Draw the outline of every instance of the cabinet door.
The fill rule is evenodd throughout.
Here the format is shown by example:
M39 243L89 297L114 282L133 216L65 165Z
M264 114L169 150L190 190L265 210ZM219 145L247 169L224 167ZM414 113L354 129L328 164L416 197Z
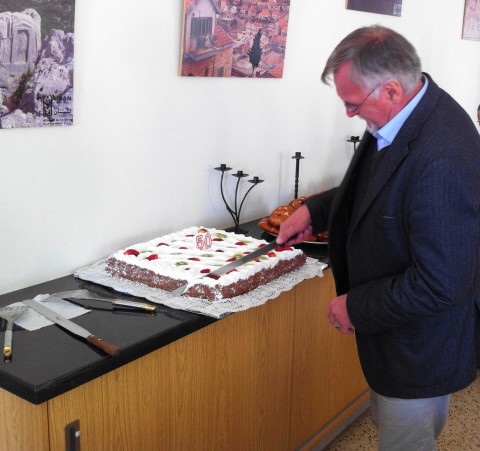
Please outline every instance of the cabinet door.
M12 394L5 390L0 389L0 449L4 450L27 451L35 450L38 451L49 451L48 432L47 407L46 403L39 405L32 404Z
M326 270L322 279L318 278L307 280L295 287L295 333L293 355L292 387L292 410L291 449L295 449L309 439L315 436L314 443L319 441L368 399L368 388L359 363L354 335L345 335L336 330L329 322L325 314L325 309L328 303L336 294L331 270Z

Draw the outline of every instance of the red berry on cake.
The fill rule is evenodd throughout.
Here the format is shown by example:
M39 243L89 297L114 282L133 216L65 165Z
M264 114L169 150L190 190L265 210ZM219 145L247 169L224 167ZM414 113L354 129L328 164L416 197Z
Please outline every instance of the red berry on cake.
M233 257L231 258L225 261L230 262L237 260L237 258Z
M205 233L209 232L204 228L202 228L198 230L198 233Z
M221 238L213 238L212 241L218 241L216 242L223 241L223 239Z
M195 257L190 257L192 258L188 258L188 260L196 261L200 261L200 259Z
M164 242L157 244L157 247L162 246L168 246L168 244L166 243L162 243Z
M273 252L269 252L265 255L268 255L270 257L276 257L276 254Z
M223 250L219 249L214 252L225 252Z
M149 256L145 258L148 260L154 260L158 259L158 255L156 254L152 254Z
M124 255L131 255L138 256L139 254L139 252L137 250L133 249L129 249L124 252Z
M242 246L246 245L246 242L240 241L238 242L236 242L235 245Z
M279 252L286 251L291 251L294 249L290 247L282 247L280 246L275 248L275 251Z
M200 273L210 273L211 271L211 270L207 268L202 270L201 269Z
M188 249L188 247L179 247L179 249Z

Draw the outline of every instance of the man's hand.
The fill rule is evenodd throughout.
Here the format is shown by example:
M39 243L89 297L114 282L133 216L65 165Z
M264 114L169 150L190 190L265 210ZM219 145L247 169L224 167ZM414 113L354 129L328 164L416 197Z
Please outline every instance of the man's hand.
M303 242L307 236L312 234L311 217L308 208L304 205L303 205L295 211L292 215L281 224L279 233L276 241L279 244L291 245Z
M354 328L348 316L346 305L347 294L345 294L332 299L326 309L325 312L331 324L335 327L341 332L345 334L354 334Z

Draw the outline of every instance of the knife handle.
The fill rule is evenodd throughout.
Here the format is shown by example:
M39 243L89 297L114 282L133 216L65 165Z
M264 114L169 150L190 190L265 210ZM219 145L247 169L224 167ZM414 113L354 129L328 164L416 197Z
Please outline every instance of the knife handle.
M118 354L120 350L120 348L99 338L94 335L89 335L87 338L88 341L101 349L108 354L113 356L114 355Z
M156 307L152 305L143 303L118 299L112 299L112 304L119 306L123 306L127 307L136 308L142 309L150 311L155 311Z
M5 332L4 341L4 349L3 354L4 352L4 357L9 358L11 358L12 354L12 336L13 322L9 321L7 323L7 327Z

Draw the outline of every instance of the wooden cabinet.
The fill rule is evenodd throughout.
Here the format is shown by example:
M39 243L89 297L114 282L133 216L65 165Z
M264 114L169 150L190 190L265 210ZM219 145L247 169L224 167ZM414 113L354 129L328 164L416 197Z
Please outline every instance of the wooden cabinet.
M0 389L0 450L5 451L49 451L48 418L47 404L35 405L28 402L5 390Z
M331 271L327 270L324 277L307 280L287 292L259 307L229 316L126 365L39 405L35 406L2 390L1 399L4 418L0 422L0 435L4 444L9 431L15 431L16 440L8 449L65 450L65 425L79 419L81 451L186 450L294 450L303 445L306 450L324 437L349 414L366 401L367 386L360 369L353 336L343 336L329 324L324 314L325 305L334 294Z

